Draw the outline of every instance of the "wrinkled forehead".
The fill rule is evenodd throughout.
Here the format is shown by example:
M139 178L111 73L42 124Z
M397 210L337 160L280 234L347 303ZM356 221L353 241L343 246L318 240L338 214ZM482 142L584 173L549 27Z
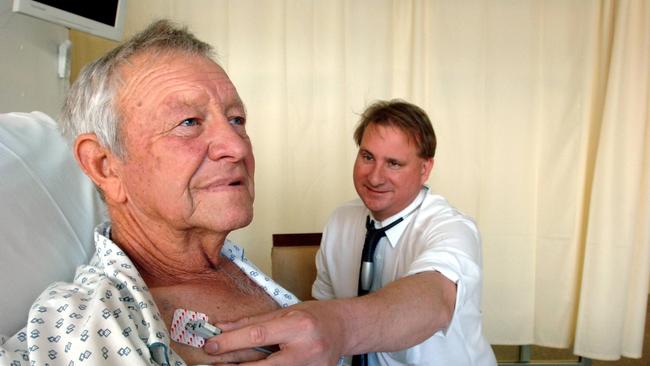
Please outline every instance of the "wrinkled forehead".
M208 57L177 51L148 52L134 56L120 67L120 85L118 89L118 102L122 110L136 107L140 108L147 107L143 103L151 104L151 108L158 108L163 105L178 103L183 103L183 100L198 98L217 98L222 103L232 104L241 102L235 87L225 72L218 64Z
M225 81L229 83L230 81L224 70L215 62L211 59L205 56L179 51L161 51L154 50L138 53L128 58L118 69L121 91L128 92L131 88L138 87L146 87L150 83L164 81L166 76L170 76L177 79L186 78L191 75L205 79L212 79ZM202 70L203 75L196 75L197 68Z

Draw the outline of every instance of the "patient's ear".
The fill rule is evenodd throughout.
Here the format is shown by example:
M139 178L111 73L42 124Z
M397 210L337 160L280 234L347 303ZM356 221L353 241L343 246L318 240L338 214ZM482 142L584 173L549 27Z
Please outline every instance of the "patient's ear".
M123 202L126 198L124 192L119 173L120 159L116 156L99 142L97 136L93 133L86 133L80 135L76 138L73 151L76 159L81 168L84 172L95 184L102 192L107 201Z

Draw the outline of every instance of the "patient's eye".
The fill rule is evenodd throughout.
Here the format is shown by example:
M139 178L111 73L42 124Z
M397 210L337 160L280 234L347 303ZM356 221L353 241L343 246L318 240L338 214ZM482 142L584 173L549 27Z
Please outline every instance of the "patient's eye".
M236 116L234 117L230 117L229 119L229 123L233 125L237 125L241 126L245 125L246 120L245 117L240 116Z
M199 122L197 118L186 118L188 119L184 119L180 124L180 126L189 127L199 125Z

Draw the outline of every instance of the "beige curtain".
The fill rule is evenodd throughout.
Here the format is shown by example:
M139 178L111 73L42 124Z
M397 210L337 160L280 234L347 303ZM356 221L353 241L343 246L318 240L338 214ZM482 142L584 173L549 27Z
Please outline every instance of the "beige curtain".
M439 148L430 183L434 191L447 196L454 205L476 218L484 239L484 307L486 334L494 344L536 344L555 347L573 347L576 354L601 359L615 359L622 355L640 358L650 273L650 3L646 1L547 0L543 1L471 1L343 0L285 1L140 0L129 2L127 32L132 33L156 17L168 17L184 23L218 49L219 57L246 102L257 164L256 216L251 226L232 234L256 263L269 272L272 233L321 231L329 213L339 204L355 197L351 181L351 169L356 150L351 137L358 115L373 99L404 98L423 106L431 116L439 138Z

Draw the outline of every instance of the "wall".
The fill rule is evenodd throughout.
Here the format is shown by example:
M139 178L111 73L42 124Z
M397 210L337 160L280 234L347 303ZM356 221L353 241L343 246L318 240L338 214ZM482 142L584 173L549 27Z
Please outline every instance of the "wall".
M27 112L37 110L47 113L55 118L59 113L64 94L68 84L66 79L60 79L57 74L58 60L58 45L68 39L68 32L67 28L25 15L11 12L12 0L0 0L0 71L0 112Z
M75 30L70 30L70 39L73 45L71 56L71 64L70 83L75 81L81 69L87 64L93 61L118 45L118 42L113 41L95 36L91 34Z

